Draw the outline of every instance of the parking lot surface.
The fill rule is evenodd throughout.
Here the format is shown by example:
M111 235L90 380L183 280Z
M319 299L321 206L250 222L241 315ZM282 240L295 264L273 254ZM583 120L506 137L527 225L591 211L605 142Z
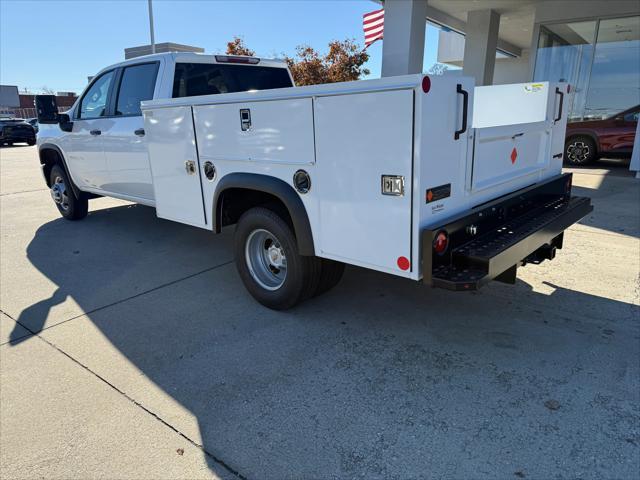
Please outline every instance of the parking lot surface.
M41 177L35 146L0 149L0 477L7 478L244 478L248 479L407 478L637 478L640 467L640 183L619 167L575 171L575 194L592 196L596 210L565 234L565 245L554 261L520 269L516 286L494 283L478 292L458 293L429 289L420 284L359 268L349 268L337 288L288 312L273 312L257 304L243 288L232 261L232 228L219 235L155 218L154 209L109 199L92 200L88 217L79 223L60 219Z

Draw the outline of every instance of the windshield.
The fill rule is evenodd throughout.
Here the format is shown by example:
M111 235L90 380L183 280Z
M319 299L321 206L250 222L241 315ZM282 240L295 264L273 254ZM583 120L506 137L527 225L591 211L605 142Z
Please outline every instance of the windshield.
M262 90L278 88L293 87L287 68L220 64L194 63L177 63L174 77L173 98L202 95L239 92L254 90Z

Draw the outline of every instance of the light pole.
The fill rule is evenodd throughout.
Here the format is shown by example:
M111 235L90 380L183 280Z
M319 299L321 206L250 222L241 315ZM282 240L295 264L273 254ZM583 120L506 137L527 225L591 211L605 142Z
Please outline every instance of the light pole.
M150 33L151 47L152 53L156 53L154 34L153 12L152 5L152 0L148 0L148 9L149 17Z

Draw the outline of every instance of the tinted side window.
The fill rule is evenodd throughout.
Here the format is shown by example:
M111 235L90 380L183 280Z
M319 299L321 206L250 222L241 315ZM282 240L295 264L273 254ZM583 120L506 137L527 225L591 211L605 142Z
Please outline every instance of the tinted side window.
M157 63L144 64L127 67L123 70L122 78L118 92L115 115L141 115L140 104L141 101L152 99L154 91L158 66Z
M293 86L286 68L217 64L191 63L176 63L173 90L173 98L212 94L239 92L251 90L262 90L289 87Z
M114 71L110 71L105 73L96 80L85 94L81 102L79 118L87 119L92 118L97 118L105 115L108 93L113 77Z

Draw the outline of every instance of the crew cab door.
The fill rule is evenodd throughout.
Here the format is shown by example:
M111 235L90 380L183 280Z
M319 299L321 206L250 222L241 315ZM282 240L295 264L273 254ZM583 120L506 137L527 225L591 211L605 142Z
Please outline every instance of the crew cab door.
M112 121L109 127L103 133L104 150L110 178L107 190L126 196L150 200L154 198L152 181L145 138L144 123L140 107L140 102L154 97L160 62L156 61L126 66L118 71L115 81L112 105L113 111Z
M84 186L104 190L109 182L109 174L104 153L102 133L110 129L114 121L107 117L109 95L113 87L115 75L115 70L110 70L98 76L84 94L74 114L74 119L72 131L63 137L66 158L74 180L80 187Z

